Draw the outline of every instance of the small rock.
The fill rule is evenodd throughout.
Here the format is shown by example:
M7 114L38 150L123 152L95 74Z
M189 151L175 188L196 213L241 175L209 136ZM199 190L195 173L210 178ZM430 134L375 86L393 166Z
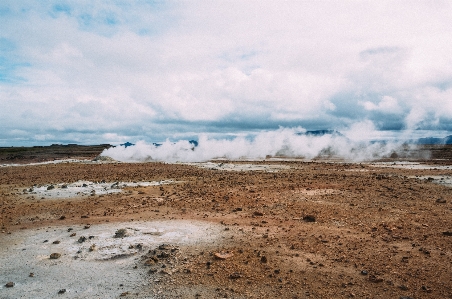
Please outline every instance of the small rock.
M229 258L233 256L233 252L221 252L217 253L214 253L215 258L217 259L224 260Z
M76 233L75 232L71 234L70 237L72 237L76 236Z
M267 261L268 261L266 256L262 256L260 260L262 264L263 263L267 263Z
M452 236L452 231L446 231L442 232L443 235L446 236Z
M242 277L240 273L236 272L235 272L231 274L230 274L229 278L232 279L237 279Z
M123 238L128 236L127 231L127 229L121 228L123 229L118 229L115 233L114 238Z
M62 289L58 291L58 294L64 294L66 291L66 289Z
M29 275L29 277L34 277L34 273L31 272Z
M54 241L53 240L52 244L60 244L60 241L58 240Z
M370 275L369 277L369 281L376 283L380 283L384 281L383 280L382 278L379 278L374 275Z
M360 273L362 274L360 275L368 275L368 271L364 270L363 269Z
M89 251L91 252L95 250L96 249L96 245L94 244L93 244L89 247Z
M79 243L81 243L85 242L87 238L85 236L81 236L78 240Z
M61 254L59 253L53 253L50 255L50 259L57 259L61 257Z
M53 185L51 185L47 187L47 190L51 190L55 188Z
M307 222L316 222L316 220L315 216L311 215L305 215L303 218L304 221Z
M63 215L61 216L60 216L59 220L63 220L67 218L65 217L67 216Z
M438 198L436 201L436 203L446 203L446 200L442 198Z
M263 213L259 211L256 211L252 214L255 216L263 216L264 214Z
M9 282L5 284L5 287L9 288L14 287L15 283L13 282Z

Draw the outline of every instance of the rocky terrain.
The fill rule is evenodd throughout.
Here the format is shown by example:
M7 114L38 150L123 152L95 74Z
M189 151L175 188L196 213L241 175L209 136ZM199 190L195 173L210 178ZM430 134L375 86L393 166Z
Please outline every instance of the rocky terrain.
M0 298L61 298L417 298L452 298L452 189L445 182L452 178L451 148L436 146L432 148L432 159L407 166L391 160L381 164L291 160L239 161L214 161L209 164L193 164L77 162L0 167L0 261L6 265L0 267ZM101 183L105 191L118 187L120 192L74 192L65 196L51 196L55 190L63 191L77 182L82 189ZM99 285L94 276L81 275L90 268L98 269Z

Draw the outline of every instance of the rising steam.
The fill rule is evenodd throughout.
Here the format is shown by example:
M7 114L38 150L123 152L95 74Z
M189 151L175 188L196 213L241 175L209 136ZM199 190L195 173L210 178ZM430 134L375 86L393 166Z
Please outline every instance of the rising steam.
M349 134L331 133L319 136L315 135L305 134L305 130L298 128L294 129L280 128L279 130L262 132L252 137L238 137L231 140L210 138L206 135L199 135L198 147L185 140L174 142L166 141L159 145L149 144L139 140L134 146L124 147L114 147L104 150L101 156L107 156L119 161L130 162L160 161L167 162L200 162L220 158L232 160L245 159L262 159L270 157L282 157L311 159L320 158L338 158L350 161L369 161L389 157L406 156L409 151L413 149L414 145L408 145L402 141L392 142L375 142L357 139L355 130Z

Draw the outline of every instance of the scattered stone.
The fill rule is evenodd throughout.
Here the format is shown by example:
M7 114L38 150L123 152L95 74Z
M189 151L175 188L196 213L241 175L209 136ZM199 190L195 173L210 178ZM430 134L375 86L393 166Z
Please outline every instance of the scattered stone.
M92 244L89 248L90 253L91 252L95 250L96 248L96 244Z
M399 287L398 285L398 288L404 291L407 291L409 289L408 286L404 285L400 285Z
M267 261L268 261L266 256L262 256L260 260L262 264L263 263L267 263Z
M89 229L91 225L89 224L88 224L84 226L84 229Z
M9 282L5 284L5 287L9 288L14 287L15 283L13 282Z
M446 231L442 232L443 235L446 236L452 236L452 231Z
M442 198L438 198L436 201L436 203L446 203L446 200Z
M79 236L78 243L82 243L86 241L87 238L85 236L81 236L80 238Z
M76 233L75 232L71 234L70 237L72 237L76 236Z
M34 273L32 271L29 275L29 277L34 277Z
M130 293L128 292L124 292L120 294L120 297L123 297L128 295Z
M58 240L54 241L53 240L52 244L60 244L60 241Z
M63 215L61 216L60 216L59 220L63 220L67 218L65 217L67 216Z
M66 289L62 289L58 291L58 294L64 294L66 291Z
M59 253L53 253L50 255L50 259L57 259L61 257L61 254Z
M230 251L226 252L222 252L214 253L215 258L220 260L224 260L229 258L233 256L233 252L229 252Z
M121 228L123 229L118 229L115 233L114 238L123 238L128 236L127 229Z
M316 220L315 216L311 215L305 215L303 218L304 221L307 222L316 222Z
M242 277L243 276L239 273L237 272L233 272L235 273L230 274L229 278L232 279L237 279Z
M51 190L55 188L53 185L51 185L47 187L47 190Z
M380 283L383 282L383 279L375 276L376 275L370 275L369 277L369 281L376 283Z
M90 217L87 215L83 215L82 214L81 218L85 219Z
M252 214L255 216L263 216L264 214L263 213L259 211L256 211Z

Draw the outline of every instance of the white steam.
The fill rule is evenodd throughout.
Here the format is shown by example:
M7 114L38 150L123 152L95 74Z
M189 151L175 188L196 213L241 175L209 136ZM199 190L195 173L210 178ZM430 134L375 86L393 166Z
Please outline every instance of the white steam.
M327 134L320 136L299 133L306 131L300 128L293 129L281 128L278 130L261 132L251 138L239 137L231 140L210 138L206 135L200 135L197 147L185 140L174 142L168 140L158 146L140 141L133 146L125 147L114 147L104 150L100 156L107 156L119 161L128 162L160 161L167 162L198 162L207 161L218 158L223 158L231 160L244 159L263 159L267 157L294 157L308 159L321 158L338 158L353 161L368 161L388 157L395 154L399 156L407 156L407 145L401 141L393 142L374 142L357 138L357 128L347 131L345 135L337 134ZM367 130L369 126L365 122L360 135L368 138Z

